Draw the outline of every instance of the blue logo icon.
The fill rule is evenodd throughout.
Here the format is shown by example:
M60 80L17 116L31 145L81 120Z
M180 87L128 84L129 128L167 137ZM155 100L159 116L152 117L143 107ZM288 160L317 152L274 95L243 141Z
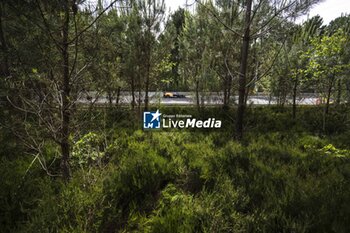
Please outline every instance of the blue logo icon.
M160 129L161 125L161 117L160 119L161 113L160 114L158 109L156 112L144 112L143 117L143 124L144 124L143 128L146 129Z

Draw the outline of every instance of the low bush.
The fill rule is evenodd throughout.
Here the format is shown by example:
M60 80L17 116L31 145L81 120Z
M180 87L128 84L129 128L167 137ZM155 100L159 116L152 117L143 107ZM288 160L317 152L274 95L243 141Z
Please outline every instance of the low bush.
M243 141L239 142L232 139L231 128L218 131L190 131L176 130L155 132L129 129L102 129L84 133L74 142L72 156L72 179L64 185L59 177L50 177L31 156L1 157L0 166L1 181L0 186L0 232L328 232L350 232L349 222L350 210L350 155L347 130L336 130L329 134L324 134L312 127L306 128L300 124L284 124L288 119L288 110L272 109L268 110L256 108L250 114L262 116L247 121L248 131ZM57 155L58 147L47 143L42 154L51 165L51 171L58 171ZM309 109L299 109L299 119L309 115Z

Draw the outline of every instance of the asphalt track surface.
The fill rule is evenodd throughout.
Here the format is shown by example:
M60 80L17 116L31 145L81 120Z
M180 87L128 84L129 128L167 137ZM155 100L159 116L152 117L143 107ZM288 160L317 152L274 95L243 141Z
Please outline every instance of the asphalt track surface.
M176 105L196 105L197 103L194 93L188 92L181 92L179 93L185 95L185 98L163 98L163 92L149 92L149 104ZM78 100L77 103L87 104L91 103L104 105L110 103L110 99L104 94L99 94L95 92L84 93ZM278 103L277 98L268 96L268 95L259 94L249 96L247 102L248 105L274 105ZM223 105L223 96L219 93L207 93L200 97L200 103L206 105ZM296 102L299 105L316 105L320 103L320 98L315 94L304 93L297 97ZM132 100L132 95L127 92L122 92L119 98L119 104L130 104ZM232 96L231 103L238 103L238 96ZM286 103L287 104L292 104L292 98L288 97ZM144 100L144 93L141 93L141 102L145 101ZM139 99L137 93L135 97L135 101L137 104ZM112 103L115 104L116 102L116 97L112 98Z

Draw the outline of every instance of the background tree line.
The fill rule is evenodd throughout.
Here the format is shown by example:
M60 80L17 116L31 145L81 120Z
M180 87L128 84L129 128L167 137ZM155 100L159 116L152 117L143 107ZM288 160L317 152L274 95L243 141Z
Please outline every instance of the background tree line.
M349 47L350 16L344 15L325 25L318 15L299 25L294 20L319 1L313 0L237 0L195 1L186 7L169 13L163 0L95 0L1 0L0 8L0 232L250 232L349 232L350 200L350 109ZM223 121L221 130L174 130L158 132L148 132L140 130L142 111L156 107L166 114L182 114L206 118L212 116ZM150 99L155 91L187 91L193 93L195 106L182 106L150 105ZM277 102L270 106L252 106L248 104L249 95L262 94ZM298 101L305 92L319 97L319 106L299 106ZM205 101L212 92L221 97L222 106L206 106ZM131 97L129 104L122 100L126 92ZM98 99L107 99L107 104L98 104Z
M349 16L341 16L324 27L320 17L311 18L301 25L294 23L294 19L319 1L252 1L197 1L192 11L180 8L172 13L167 12L164 1L99 1L89 5L87 1L68 0L64 1L59 0L53 1L27 0L23 1L2 1L0 11L1 77L3 108L15 109L19 111L11 124L18 124L20 130L15 132L35 153L42 154L41 145L48 138L59 145L62 157L61 166L64 177L69 177L70 140L83 124L75 118L79 99L94 91L96 97L107 97L111 107L119 105L121 91L129 91L132 97L130 107L140 114L141 110L149 108L149 92L169 90L190 91L195 95L198 112L203 108L205 95L210 92L222 93L223 109L234 105L234 98L238 93L238 111L235 117L237 125L233 131L237 138L243 138L244 115L248 96L253 93L262 92L278 98L278 104L283 107L287 104L288 96L292 96L293 117L296 121L296 100L300 92L312 92L321 94L325 103L324 122L325 127L330 104L334 98L337 105L350 98L349 63ZM90 99L90 109L94 108L95 98Z

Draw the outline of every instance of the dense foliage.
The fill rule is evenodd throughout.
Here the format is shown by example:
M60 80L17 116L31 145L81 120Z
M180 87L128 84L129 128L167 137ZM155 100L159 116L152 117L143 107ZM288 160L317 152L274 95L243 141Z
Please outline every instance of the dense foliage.
M321 127L323 120L309 117L319 115L316 108L304 109L299 114L303 123L294 126L288 123L291 112L266 107L251 109L248 135L242 143L232 141L229 129L208 132L175 130L159 132L145 132L137 130L137 126L121 127L131 118L126 115L112 126L103 130L96 121L92 131L84 133L80 138L74 139L72 157L72 180L66 185L57 177L49 177L42 169L39 163L19 149L3 151L0 166L2 180L0 190L1 232L204 232L348 232L350 211L350 161L349 128L336 126L344 119L334 117L334 130L327 136L322 136L322 130L317 131L317 127ZM45 149L46 162L51 164L50 169L55 170L59 156L55 152L58 148L53 144L46 144ZM117 115L113 112L109 112L100 119L112 120ZM3 136L0 143L10 145L12 140ZM345 109L333 109L341 115L349 110ZM172 109L175 111L194 112L190 109ZM208 109L206 114L219 111ZM320 122L312 127L311 121Z
M0 232L258 232L350 232L350 75L350 16L344 15L323 26L322 17L316 16L298 25L295 19L321 0L199 0L169 13L163 0L0 0ZM157 109L166 114L188 114L202 119L211 117L222 120L222 128L215 130L206 129L142 131L142 112L150 109ZM185 107L170 99L167 106L162 98L162 92L188 100ZM257 106L248 100L251 95L269 102L264 106ZM300 105L305 97L316 101L308 106ZM177 91L190 93L186 97Z

